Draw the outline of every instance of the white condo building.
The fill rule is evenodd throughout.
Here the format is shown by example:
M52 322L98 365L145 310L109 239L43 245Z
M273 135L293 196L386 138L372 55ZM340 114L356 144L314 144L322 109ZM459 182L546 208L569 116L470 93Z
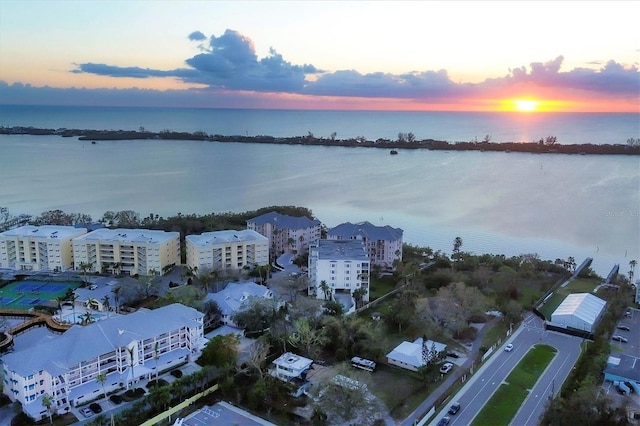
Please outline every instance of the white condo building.
M137 229L112 229L102 228L88 233L73 240L74 267L79 270L81 264L87 264L91 266L90 272L100 271L114 273L122 273L130 275L142 275L163 274L169 270L172 266L180 264L180 232L167 232L159 230Z
M321 225L320 221L303 216L301 217L296 217L280 214L276 212L270 212L251 219L247 221L247 228L258 232L268 238L270 250L272 255L277 256L286 252L291 252L297 254L303 254L309 249L310 245L314 244L320 239Z
M376 226L367 221L353 224L348 222L339 225L327 231L327 239L332 240L345 240L354 239L363 241L372 264L387 268L392 267L395 260L402 261L403 237L403 230L399 228L394 228L390 226Z
M64 413L71 407L78 406L103 397L106 392L128 387L141 378L154 378L157 371L163 371L182 364L199 355L206 342L203 333L203 314L195 309L179 304L172 304L155 310L141 309L129 315L115 317L85 326L74 326L60 336L42 341L34 346L15 352L4 354L0 360L4 381L3 392L13 401L19 402L25 414L38 421L48 415L47 408L42 404L45 394L53 398L52 413ZM107 375L103 386L96 378L102 374Z
M352 295L354 291L363 287L366 291L363 297L363 302L368 302L369 298L370 268L369 258L366 252L364 244L361 240L319 240L317 245L311 246L309 257L309 294L319 299L328 298L321 286L325 281L332 300L336 292L347 293Z
M87 229L70 226L59 226L51 225L35 226L27 225L0 233L0 267L21 270L28 270L32 271L45 270L59 271L74 268L72 239L87 233Z
M247 266L265 265L269 263L269 239L254 230L223 230L225 231L208 232L197 235L189 235L185 237L186 247L186 262L189 267L193 268L197 267L200 271L207 269L216 270L240 269Z

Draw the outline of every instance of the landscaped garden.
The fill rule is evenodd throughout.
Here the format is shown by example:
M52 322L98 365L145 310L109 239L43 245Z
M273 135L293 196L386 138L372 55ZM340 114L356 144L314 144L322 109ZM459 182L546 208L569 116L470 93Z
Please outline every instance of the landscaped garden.
M472 424L476 426L491 426L508 425L516 414L518 410L541 375L555 356L557 350L549 345L536 345L526 354L506 379L506 383L501 385L474 420Z

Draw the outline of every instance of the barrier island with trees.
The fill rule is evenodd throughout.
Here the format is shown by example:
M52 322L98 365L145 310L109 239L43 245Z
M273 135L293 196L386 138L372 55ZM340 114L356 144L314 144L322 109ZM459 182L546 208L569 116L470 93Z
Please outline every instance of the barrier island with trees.
M148 131L142 127L137 130L106 130L56 129L15 126L13 127L0 127L0 134L11 135L57 135L63 137L76 137L80 140L87 141L134 140L152 140L156 139L173 140L190 140L214 142L252 143L273 144L304 145L377 148L390 149L397 153L396 149L419 149L457 151L480 151L523 152L539 154L623 155L640 155L640 138L628 138L625 144L560 144L556 136L547 136L535 141L491 142L491 135L487 135L481 140L451 142L431 139L418 140L413 133L400 132L395 140L381 138L370 140L363 136L339 140L335 132L331 134L329 138L317 137L310 131L307 135L287 137L209 134L203 131L189 132L178 132L166 129L159 132Z

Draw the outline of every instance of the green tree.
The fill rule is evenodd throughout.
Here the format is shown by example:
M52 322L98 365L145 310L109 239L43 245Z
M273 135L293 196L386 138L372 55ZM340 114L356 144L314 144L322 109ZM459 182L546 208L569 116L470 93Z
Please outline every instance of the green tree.
M78 266L80 268L84 275L84 281L85 285L88 284L87 272L93 269L94 263L90 262L80 262Z
M211 300L205 302L202 307L202 311L204 314L204 328L208 330L217 328L222 322L222 312L217 302Z
M314 359L319 351L320 347L326 343L327 339L323 328L316 329L312 327L308 320L305 318L298 318L293 323L293 329L288 341L293 346L304 354L302 355Z
M119 313L120 303L120 295L122 291L122 287L121 286L117 286L112 290L114 297L115 306L116 310L116 313Z
M272 299L268 299L257 297L251 297L244 302L239 311L232 315L232 319L235 323L244 328L246 333L260 333L266 331L278 316L278 311L277 302Z
M50 423L51 424L53 424L52 417L52 409L54 401L53 397L47 394L46 394L42 396L42 405L47 408L47 412L49 417Z
M198 361L199 364L204 365L208 365L228 369L233 368L237 363L239 339L236 335L220 335L212 338L206 345Z
M461 256L460 255L461 248L463 244L463 242L462 238L458 236L458 237L455 238L453 248L453 252L452 259L455 265L459 262Z
M96 377L96 381L100 384L103 390L105 400L107 399L107 395L105 385L107 379L107 375L104 373L99 373Z
M355 301L356 307L357 308L358 308L362 307L363 303L364 297L367 293L367 289L363 287L360 287L353 291L352 295Z
M327 283L326 280L321 280L320 284L320 288L324 295L325 300L331 300L332 298L332 290Z
M105 295L101 301L103 306L107 313L107 317L109 317L110 307L110 299L108 295Z
M159 355L160 357L159 350L159 342L156 341L154 345L154 356L156 375L156 384L158 381L159 371L158 367Z
M131 375L131 385L133 385L134 379L134 352L134 348L132 347L127 347L127 349L129 356L129 364ZM129 384L128 383L127 388L128 389L129 388Z

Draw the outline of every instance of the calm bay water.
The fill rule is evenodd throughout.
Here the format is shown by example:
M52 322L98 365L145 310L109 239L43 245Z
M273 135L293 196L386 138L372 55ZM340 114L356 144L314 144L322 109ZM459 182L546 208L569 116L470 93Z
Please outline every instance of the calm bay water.
M269 205L295 205L309 207L328 228L345 221L364 221L404 228L406 242L427 246L450 253L455 236L463 237L463 250L479 253L536 253L547 259L575 257L578 262L589 256L594 258L594 268L603 276L618 262L625 273L630 259L640 259L640 158L627 156L577 156L479 152L401 151L399 156L390 156L386 150L182 141L117 141L92 143L52 136L0 136L0 206L7 206L12 214L37 214L50 209L88 213L98 220L106 210L132 209L145 216L152 212L163 215L251 210ZM2 106L0 124L74 128L176 130L231 134L249 133L288 136L312 132L317 136L328 136L334 130L341 136L396 137L398 132L414 132L418 138L429 137L454 141L456 133L495 134L470 123L471 131L446 122L466 122L462 117L440 112L440 121L428 114L418 119L414 113L360 113L257 111L194 110L98 109L82 114L83 108L40 109L18 108L9 114ZM596 116L587 113L575 121L537 118L545 134L562 134L552 126L582 138L589 132L577 127ZM600 132L616 139L638 137L638 116L634 115L635 133L627 113L608 119L628 125ZM513 121L504 120L504 134L527 133ZM499 127L499 116L473 116L487 126ZM417 127L426 120L431 127ZM573 134L568 121L577 126ZM202 119L209 111L210 121Z

